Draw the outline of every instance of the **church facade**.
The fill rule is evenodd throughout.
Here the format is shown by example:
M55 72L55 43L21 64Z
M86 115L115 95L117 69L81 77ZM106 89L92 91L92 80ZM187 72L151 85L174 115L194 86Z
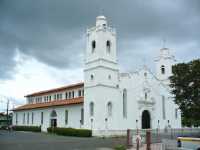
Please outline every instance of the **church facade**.
M154 74L149 68L145 66L135 72L127 73L121 73L119 69L117 58L116 35L115 29L109 26L105 17L99 15L96 19L96 25L93 27L87 30L87 46L85 54L84 77L84 82L53 89L38 92L27 95L27 104L14 109L13 121L13 125L41 126L43 131L47 131L47 128L53 126L92 129L94 135L123 134L125 133L127 129L133 129L140 128L144 129L151 128L181 128L181 114L177 106L173 101L173 97L170 93L169 80L169 76L172 75L172 66L175 62L174 56L170 54L170 50L167 48L162 48L155 61L156 73Z

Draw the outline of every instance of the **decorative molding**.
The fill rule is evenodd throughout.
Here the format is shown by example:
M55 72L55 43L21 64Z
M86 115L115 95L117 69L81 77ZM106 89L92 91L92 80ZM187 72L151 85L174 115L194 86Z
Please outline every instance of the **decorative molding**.
M101 65L93 67L86 69L84 69L84 71L95 70L93 69L102 68L107 69L115 71L119 71L119 69L116 69L109 67Z
M170 59L176 62L175 56L171 55L167 56L159 56L153 60L156 61L156 62L161 60L162 59L166 59L164 60Z
M116 86L109 85L103 84L102 84L99 83L94 85L88 86L83 87L86 89L87 87L87 89L90 88L101 86L111 88L118 89L119 88L116 83Z
M138 108L140 109L145 108L149 108L153 110L155 110L155 108L154 107L156 102L152 99L150 100L138 100Z
M113 61L107 60L103 58L99 58L91 61L89 61L85 63L87 65L95 62L102 61L103 61L114 64L118 64L118 63Z

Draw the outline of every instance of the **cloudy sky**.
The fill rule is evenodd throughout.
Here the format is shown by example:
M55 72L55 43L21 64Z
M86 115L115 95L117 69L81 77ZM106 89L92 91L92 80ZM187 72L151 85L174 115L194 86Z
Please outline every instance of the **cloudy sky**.
M24 103L24 95L37 91L56 87L76 82L82 81L83 77L82 71L83 67L84 52L86 45L85 35L86 29L94 25L96 16L102 14L106 16L110 24L117 29L117 49L121 71L132 71L147 63L154 70L154 57L158 55L159 50L163 45L163 39L167 40L165 46L169 47L179 62L192 60L200 57L200 0L169 0L165 1L161 0L75 0L71 1L63 0L22 0L18 1L6 0L0 0L0 107L0 111L4 110L6 98L12 99L14 105Z

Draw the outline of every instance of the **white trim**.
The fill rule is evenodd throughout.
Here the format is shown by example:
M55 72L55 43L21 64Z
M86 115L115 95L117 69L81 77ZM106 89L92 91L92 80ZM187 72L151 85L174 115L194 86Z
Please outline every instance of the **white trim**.
M107 69L115 71L119 71L119 69L113 69L113 68L101 65L93 67L86 69L84 69L84 71L95 70L93 69L102 68Z
M89 86L86 86L84 87L85 89L88 88L86 89L91 88L101 86L111 88L118 89L117 85L115 86L107 85L98 83L98 84L93 85Z
M117 64L117 62L112 61L104 59L105 58L100 58L90 61L86 62L85 64L87 65L95 62L102 61L109 62L107 63Z

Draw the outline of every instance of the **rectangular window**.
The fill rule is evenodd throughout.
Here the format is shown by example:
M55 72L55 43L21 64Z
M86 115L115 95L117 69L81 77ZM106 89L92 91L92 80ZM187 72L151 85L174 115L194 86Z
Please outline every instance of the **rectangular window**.
M54 96L54 100L56 100L56 93Z
M43 124L43 112L41 112L41 124Z
M27 115L27 124L29 124L29 112Z
M81 97L81 90L78 91L78 96Z
M68 122L68 110L65 110L65 123L67 126Z
M65 98L68 99L68 93L66 91L65 95Z
M51 101L51 94L49 97L49 101Z
M59 98L59 94L57 94L57 100L61 99Z
M34 122L34 113L32 111L32 125Z
M60 99L62 100L62 92L60 95Z
M165 98L166 97L162 96L162 109L163 113L162 111L163 117L163 119L166 119L166 115L165 106Z
M81 112L81 125L85 124L84 123L84 109L82 107Z
M84 96L84 90L82 90L82 96Z
M69 99L71 99L71 92L69 92Z
M23 115L23 124L25 124L25 112Z
M72 98L74 98L74 91L72 91Z
M16 112L16 126L18 123L18 114Z

